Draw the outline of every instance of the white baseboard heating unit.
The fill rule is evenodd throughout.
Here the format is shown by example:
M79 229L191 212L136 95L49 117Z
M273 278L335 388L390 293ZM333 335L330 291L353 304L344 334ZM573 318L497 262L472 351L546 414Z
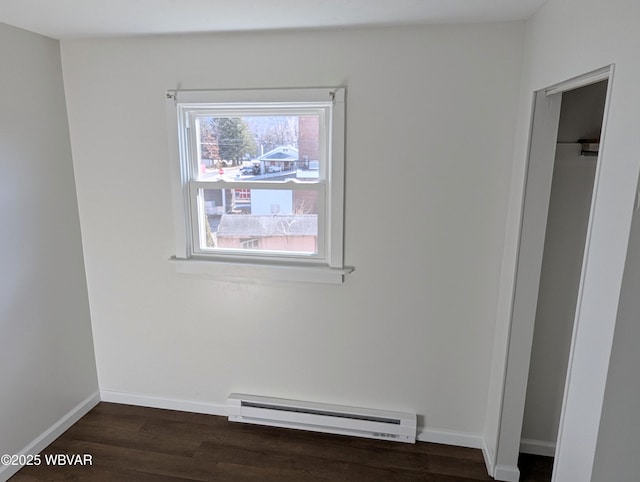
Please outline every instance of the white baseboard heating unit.
M227 400L228 416L229 421L321 432L411 443L415 443L417 424L416 414L369 409L265 397L240 394L231 394Z

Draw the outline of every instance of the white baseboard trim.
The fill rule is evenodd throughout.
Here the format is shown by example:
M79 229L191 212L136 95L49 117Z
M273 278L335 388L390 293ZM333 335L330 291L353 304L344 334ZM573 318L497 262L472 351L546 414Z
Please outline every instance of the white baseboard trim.
M478 449L482 449L484 442L483 437L479 434L450 431L442 429L429 429L423 428L417 435L416 439L419 441L472 448Z
M494 472L495 467L495 463L493 459L492 453L489 449L484 438L483 437L482 444L482 452L487 471L488 475L492 476Z
M88 412L100 402L100 393L97 391L88 397L77 405L19 452L15 455L34 455L39 453L43 450L60 436ZM17 466L13 465L9 466L2 465L0 468L0 480L7 480L20 470L23 466Z
M218 404L202 402L190 400L168 398L124 392L105 390L100 390L100 396L102 401L146 407L174 410L212 415L227 416L227 406L224 404Z
M551 457L555 457L556 444L552 442L549 442L531 439L526 439L522 438L520 445L520 452L528 454Z
M520 478L520 473L518 467L510 466L499 465L495 467L494 479L497 481L506 482L519 482Z
M494 463L491 456L483 436L479 434L450 431L442 429L427 429L423 428L417 435L416 439L419 441L478 449L482 451L483 456L487 470L488 475L492 475L494 468Z

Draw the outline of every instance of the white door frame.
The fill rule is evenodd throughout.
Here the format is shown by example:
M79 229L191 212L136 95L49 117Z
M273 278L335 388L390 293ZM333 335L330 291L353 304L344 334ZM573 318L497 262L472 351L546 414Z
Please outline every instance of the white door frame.
M554 468L553 482L589 482L597 438L611 344L605 339L600 349L607 357L598 357L599 371L606 376L584 382L584 374L592 362L574 355L585 346L584 338L593 337L593 333L579 331L584 302L583 291L590 252L590 241L604 147L604 138L612 84L613 65L535 92L526 175L522 206L516 274L511 305L511 319L505 378L494 475L497 480L518 482L519 476L517 464L519 451L539 284L550 195L562 93L603 80L609 79L599 155L597 164L576 310Z

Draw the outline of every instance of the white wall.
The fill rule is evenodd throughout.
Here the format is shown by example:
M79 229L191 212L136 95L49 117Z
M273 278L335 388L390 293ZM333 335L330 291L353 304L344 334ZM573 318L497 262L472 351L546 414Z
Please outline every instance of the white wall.
M99 377L102 390L219 404L233 391L337 403L416 411L425 427L477 434L483 432L509 186L523 33L523 23L240 34L62 41L63 65ZM167 259L175 252L165 122L165 89L179 88L307 87L321 85L347 85L346 263L357 268L344 285L233 283L177 275Z
M488 408L486 433L491 444L500 427L496 407L500 407L501 382L504 378L504 361L509 333L509 314L513 284L529 124L531 113L531 92L615 62L610 109L607 122L604 147L588 254L578 328L574 341L575 348L571 362L576 369L572 373L571 388L567 394L567 405L572 407L565 414L556 471L556 480L586 481L590 480L608 364L616 317L640 158L640 138L636 135L640 128L640 99L637 88L640 76L636 47L640 42L636 19L640 16L640 4L626 0L603 1L597 0L549 0L528 23L523 82L516 142L516 150L508 226L505 239L505 254L501 278L500 299L496 332L496 347ZM504 443L513 449L517 446L518 433ZM518 453L510 454L498 463L514 463Z
M556 150L541 273L525 407L522 436L529 445L536 444L542 449L546 444L555 446L561 411L570 346L573 328L578 288L580 279L596 164L596 157L580 156L581 145L575 143L559 144ZM565 107L563 98L563 113Z
M640 326L638 322L640 311L640 234L640 221L636 211L627 257L613 347L609 369L602 416L593 471L592 481L632 482L637 480L640 469L640 459L637 452L638 440L640 436L640 418L638 414L640 403L640 351L637 344L640 339Z
M602 81L563 93L562 98L562 106L558 129L558 143L574 143L581 139L592 139L600 137L603 119L603 111L605 103L608 82Z
M0 453L17 454L85 399L98 391L79 224L58 42L53 40L0 24L0 169L0 249L3 254L0 275L0 429Z

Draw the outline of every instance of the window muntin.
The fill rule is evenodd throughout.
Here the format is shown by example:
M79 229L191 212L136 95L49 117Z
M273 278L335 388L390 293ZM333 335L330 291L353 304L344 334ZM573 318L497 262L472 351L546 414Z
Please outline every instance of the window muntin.
M178 147L181 154L180 168L184 223L178 222L177 240L185 239L186 249L177 251L177 258L199 257L224 260L283 261L322 264L332 267L342 267L342 231L344 100L344 89L296 89L284 91L258 91L256 96L247 91L225 92L220 91L175 93L174 103L177 110ZM277 97L277 101L255 102L254 97ZM213 96L214 102L190 100ZM234 97L252 99L247 102L234 101ZM261 226L255 233L250 230L252 226ZM340 103L336 109L336 92ZM189 102L181 102L181 98L188 98ZM311 100L304 98L309 91ZM185 230L182 238L180 226ZM230 235L235 228L236 237Z

